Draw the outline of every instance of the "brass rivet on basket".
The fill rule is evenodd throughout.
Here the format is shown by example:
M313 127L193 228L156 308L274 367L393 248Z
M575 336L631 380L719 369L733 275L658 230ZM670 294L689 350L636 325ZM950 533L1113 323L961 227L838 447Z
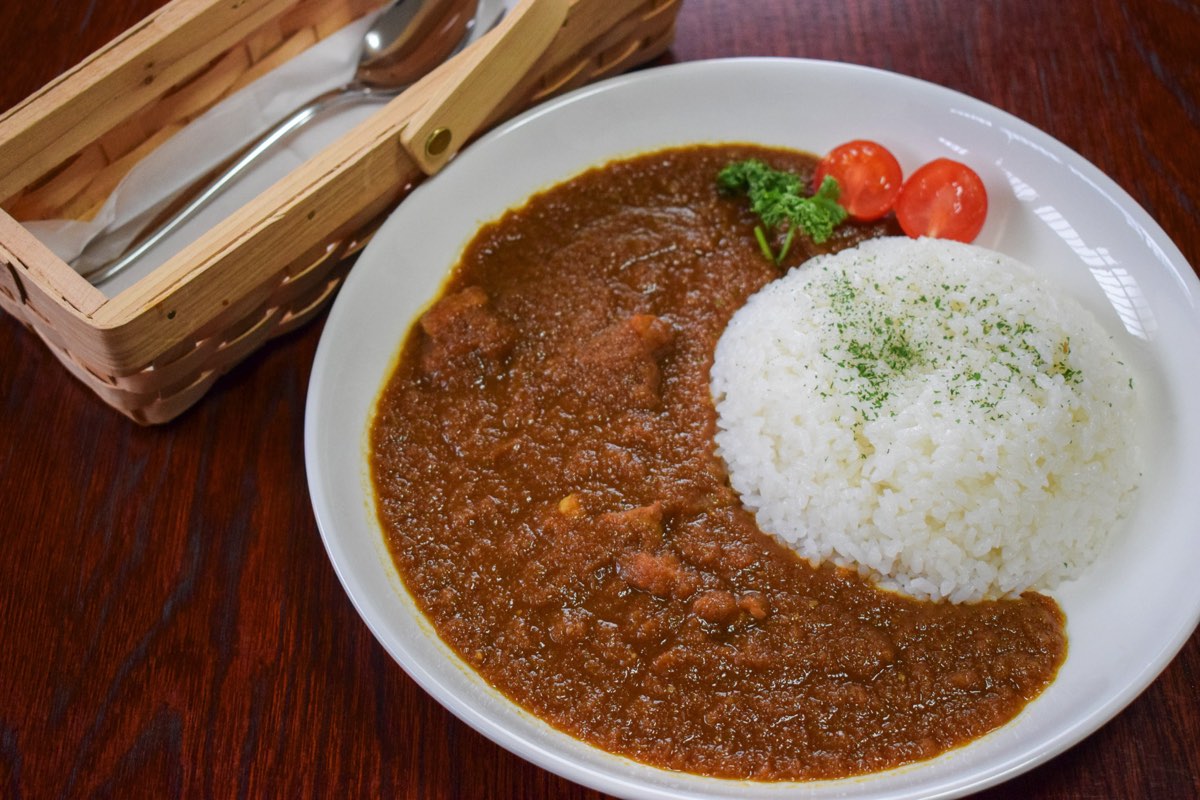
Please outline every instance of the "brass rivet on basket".
M450 144L452 137L451 131L448 128L440 127L431 132L426 141L425 146L426 155L433 157L439 156L446 151Z

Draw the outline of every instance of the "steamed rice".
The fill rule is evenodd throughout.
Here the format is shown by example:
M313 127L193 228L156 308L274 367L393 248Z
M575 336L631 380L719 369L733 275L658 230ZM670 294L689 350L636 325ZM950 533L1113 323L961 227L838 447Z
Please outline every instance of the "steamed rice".
M1128 511L1139 475L1133 373L1119 358L1111 338L1078 302L1053 292L1024 265L992 251L951 242L895 238L869 241L852 250L811 260L758 292L735 314L717 347L710 382L718 413L717 450L729 469L731 482L763 530L778 536L814 563L828 561L857 569L883 586L915 596L961 602L1050 589L1090 564Z

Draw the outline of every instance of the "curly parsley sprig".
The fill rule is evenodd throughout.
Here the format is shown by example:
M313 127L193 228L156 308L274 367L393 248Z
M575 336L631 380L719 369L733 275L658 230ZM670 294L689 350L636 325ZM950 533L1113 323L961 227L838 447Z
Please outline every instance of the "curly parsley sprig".
M837 202L840 190L836 180L827 175L815 195L805 196L800 178L793 173L777 170L756 159L730 163L718 173L717 181L720 191L729 194L745 194L749 200L751 209L762 221L755 229L755 236L765 256L777 264L782 262L791 246L796 230L802 230L816 243L822 243L831 236L834 228L846 219L848 213ZM785 230L785 238L778 254L774 253L767 239L767 231Z

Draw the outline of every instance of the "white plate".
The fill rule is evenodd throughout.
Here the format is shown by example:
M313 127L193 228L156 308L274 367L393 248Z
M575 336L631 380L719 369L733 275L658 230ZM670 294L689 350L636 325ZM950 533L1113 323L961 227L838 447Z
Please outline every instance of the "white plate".
M405 201L364 252L333 306L317 352L308 398L305 443L311 497L326 548L347 593L378 640L421 686L469 725L518 755L582 784L626 798L775 798L796 793L796 785L714 780L653 769L598 751L548 727L491 690L441 643L404 590L386 551L374 513L366 457L366 432L376 397L411 321L433 296L476 228L537 191L614 157L693 142L750 141L822 152L850 138L876 138L891 147L907 172L934 156L953 156L974 166L988 186L992 209L978 242L1033 264L1088 306L1117 337L1139 370L1146 397L1148 474L1131 529L1079 580L1055 593L1068 618L1069 654L1056 681L1011 724L961 749L921 764L858 779L804 785L807 797L872 798L955 797L1000 782L1058 754L1105 723L1146 687L1178 651L1200 620L1200 535L1200 415L1186 411L1200 390L1194 354L1200 338L1200 280L1159 226L1119 187L1063 144L1008 114L958 93L895 74L835 63L769 58L690 63L645 71L593 86L537 108L484 137Z

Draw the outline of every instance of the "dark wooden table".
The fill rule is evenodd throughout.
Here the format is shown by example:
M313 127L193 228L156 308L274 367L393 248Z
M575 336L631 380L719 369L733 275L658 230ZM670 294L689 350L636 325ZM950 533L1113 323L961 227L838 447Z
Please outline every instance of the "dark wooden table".
M272 343L223 379L200 405L168 427L142 430L110 410L74 381L34 336L4 315L0 330L0 797L399 796L413 798L599 798L509 754L464 726L420 690L389 658L357 617L327 561L310 509L301 447L305 392L322 322ZM685 0L670 61L749 55L804 56L882 67L952 87L1010 111L1065 142L1108 173L1156 218L1195 266L1200 258L1200 6L1191 0L840 0ZM1057 759L983 796L989 798L1200 798L1200 635L1195 635L1154 685L1111 723ZM162 1L5 0L0 37L0 109L9 107L155 8Z

